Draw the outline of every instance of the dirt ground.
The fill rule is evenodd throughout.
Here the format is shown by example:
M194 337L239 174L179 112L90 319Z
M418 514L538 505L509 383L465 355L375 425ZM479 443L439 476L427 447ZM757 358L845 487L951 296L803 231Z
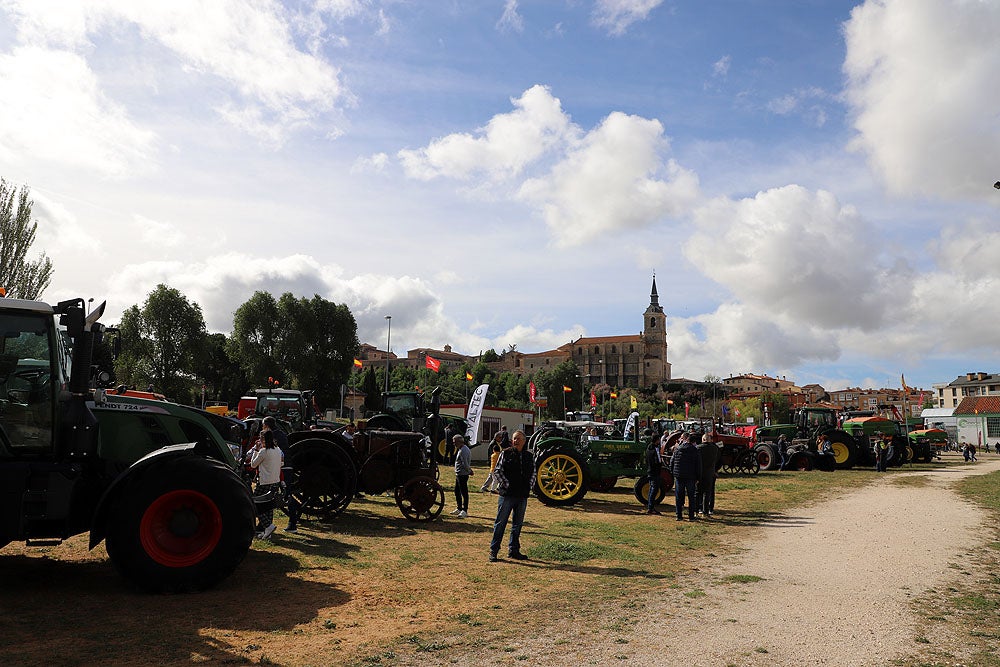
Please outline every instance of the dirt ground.
M605 665L609 664L710 666L817 665L846 666L885 665L914 653L914 640L926 631L909 603L918 596L959 576L954 566L975 544L994 539L978 509L949 489L961 477L1000 470L1000 458L972 465L912 473L898 472L848 494L793 511L752 530L750 538L738 545L742 553L737 558L709 558L682 576L679 594L646 598L631 634L585 632L565 623L525 642L518 650L540 663L558 658L565 664ZM493 664L471 656L456 663L467 665Z

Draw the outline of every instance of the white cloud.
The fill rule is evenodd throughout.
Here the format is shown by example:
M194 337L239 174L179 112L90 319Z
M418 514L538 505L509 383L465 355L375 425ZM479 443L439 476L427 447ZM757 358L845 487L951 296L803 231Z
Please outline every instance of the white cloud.
M134 219L139 238L144 242L162 248L179 246L187 240L175 224L154 220L141 215L135 215Z
M622 35L634 23L645 20L651 11L662 4L662 0L596 0L592 16L594 24L607 30L612 35Z
M644 227L667 218L684 214L699 197L698 177L672 160L664 162L661 156L670 146L664 137L662 125L657 121L613 112L597 127L572 146L561 161L547 175L527 180L520 188L519 197L538 207L558 245L567 246L579 244L606 233Z
M351 168L351 173L358 173L371 172L380 173L384 171L389 164L389 157L385 152L380 152L367 157L361 157L357 158Z
M505 0L504 10L502 15L497 24L497 28L503 31L523 32L524 28L524 24L522 16L518 12L518 0Z
M417 150L400 150L398 156L409 176L423 180L429 180L439 176L466 180L477 174L483 174L492 179L508 178L517 175L528 165L541 157L553 147L561 143L572 130L569 118L562 110L560 101L544 86L536 85L523 93L520 98L510 100L516 109L511 112L494 116L476 135L457 133L432 141L427 147Z
M100 141L105 126L116 126L124 152L143 152L150 139L131 126L124 109L106 100L99 79L87 61L103 51L107 39L127 42L123 28L136 27L142 37L169 49L192 83L200 78L211 87L216 98L208 104L238 127L275 143L283 142L288 131L312 122L339 104L352 104L352 98L339 81L339 71L324 60L296 49L289 19L280 5L269 0L249 3L236 0L180 0L170 3L130 0L97 0L87 3L68 3L55 0L7 0L4 10L16 22L19 46L3 57L3 86L9 88L16 81L19 93L27 89L35 95L6 95L5 114L28 118L48 99L68 98L76 105L62 105L63 109L85 110L80 119L68 124L65 118L52 119L52 111L30 125L43 127L45 131L81 136L80 141ZM110 161L106 154L116 152L114 140L109 148L97 152L92 161L103 159L112 174L127 170L117 152ZM152 51L135 45L135 57L154 58ZM63 149L66 156L95 153L91 151L74 151ZM53 62L65 63L65 70L54 69ZM78 132L96 126L92 134ZM98 34L102 43L90 42ZM95 121L110 116L100 124Z
M727 55L721 58L713 64L713 76L725 78L727 76L731 65L731 57Z
M995 111L1000 107L1000 88L997 84L997 73L1000 69L1000 41L995 37L1000 20L1000 4L993 2L971 2L964 0L870 0L854 9L844 27L847 51L844 69L847 76L846 96L852 108L857 135L852 146L866 154L873 168L895 194L985 198L996 197L989 185L997 178L995 156L1000 154L1000 124Z
M155 145L154 134L135 125L124 108L104 96L94 74L80 56L66 51L47 50L35 47L20 47L0 56L0 108L0 152L7 154L22 154L45 160L96 170L107 176L123 177L148 168Z

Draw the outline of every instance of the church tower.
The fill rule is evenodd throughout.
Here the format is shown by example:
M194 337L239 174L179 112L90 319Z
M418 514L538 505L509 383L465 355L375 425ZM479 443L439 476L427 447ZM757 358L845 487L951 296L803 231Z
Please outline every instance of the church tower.
M642 385L647 387L655 383L660 384L671 378L671 365L667 360L666 317L659 302L654 273L649 305L643 314L644 322L642 338L644 347L642 374L644 378Z

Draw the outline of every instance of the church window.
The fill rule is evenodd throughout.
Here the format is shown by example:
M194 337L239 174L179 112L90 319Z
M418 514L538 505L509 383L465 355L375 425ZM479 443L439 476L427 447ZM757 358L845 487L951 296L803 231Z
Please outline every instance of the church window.
M656 324L656 322L655 318L650 318L650 328L655 328Z
M634 347L633 345L629 345L629 353L634 353Z
M615 354L616 352L616 346L612 346L611 351L612 354Z
M599 347L597 346L595 346L594 349L594 353L595 355L600 353L599 351Z

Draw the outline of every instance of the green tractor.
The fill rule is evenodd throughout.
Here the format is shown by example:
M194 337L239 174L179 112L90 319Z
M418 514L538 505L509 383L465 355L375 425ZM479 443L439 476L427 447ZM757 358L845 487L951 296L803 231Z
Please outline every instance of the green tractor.
M90 549L104 541L113 566L134 586L145 591L166 592L200 590L213 586L233 572L248 552L254 535L255 505L249 488L240 476L234 452L239 450L225 418L164 401L112 394L91 387L93 347L105 330L99 322L105 303L86 315L84 299L65 300L54 307L42 302L0 298L0 525L0 547L18 540L30 546L52 546L74 535L90 532Z
M929 463L936 458L940 458L940 450L947 448L949 443L948 435L946 431L941 429L932 428L930 429L919 429L910 431L907 436L911 446L921 461Z
M920 461L930 463L933 459L933 448L926 442L922 443L910 439L904 434L899 422L879 416L857 417L843 421L843 429L849 433L858 441L863 443L873 452L875 439L889 440L890 444L889 458L887 464L893 467L897 467L906 463Z
M870 457L862 443L838 426L837 413L833 409L820 407L803 407L794 410L792 423L761 426L756 429L754 435L756 442L755 449L761 469L768 470L776 469L780 462L776 444L780 436L784 435L789 443L786 468L794 470L828 469L832 467L844 469L867 464ZM832 462L818 450L817 440L820 435L826 436L832 450Z
M645 453L651 437L634 428L630 439L622 439L616 434L614 425L597 422L570 422L559 421L546 424L533 434L529 442L535 464L534 492L542 503L553 506L568 506L579 502L589 490L607 491L614 487L620 477L635 478L634 492L637 499L645 505L649 486L646 476ZM673 487L673 479L665 465L656 502L661 502L667 488Z
M465 434L468 427L468 421L461 417L440 414L440 388L436 388L432 395L431 403L427 404L423 392L387 392L382 394L383 411L367 419L366 429L383 429L393 431L419 432L431 438L434 452L438 463L446 462L447 443L444 438L444 430L447 425L451 425L455 433ZM471 447L477 443L469 443Z

